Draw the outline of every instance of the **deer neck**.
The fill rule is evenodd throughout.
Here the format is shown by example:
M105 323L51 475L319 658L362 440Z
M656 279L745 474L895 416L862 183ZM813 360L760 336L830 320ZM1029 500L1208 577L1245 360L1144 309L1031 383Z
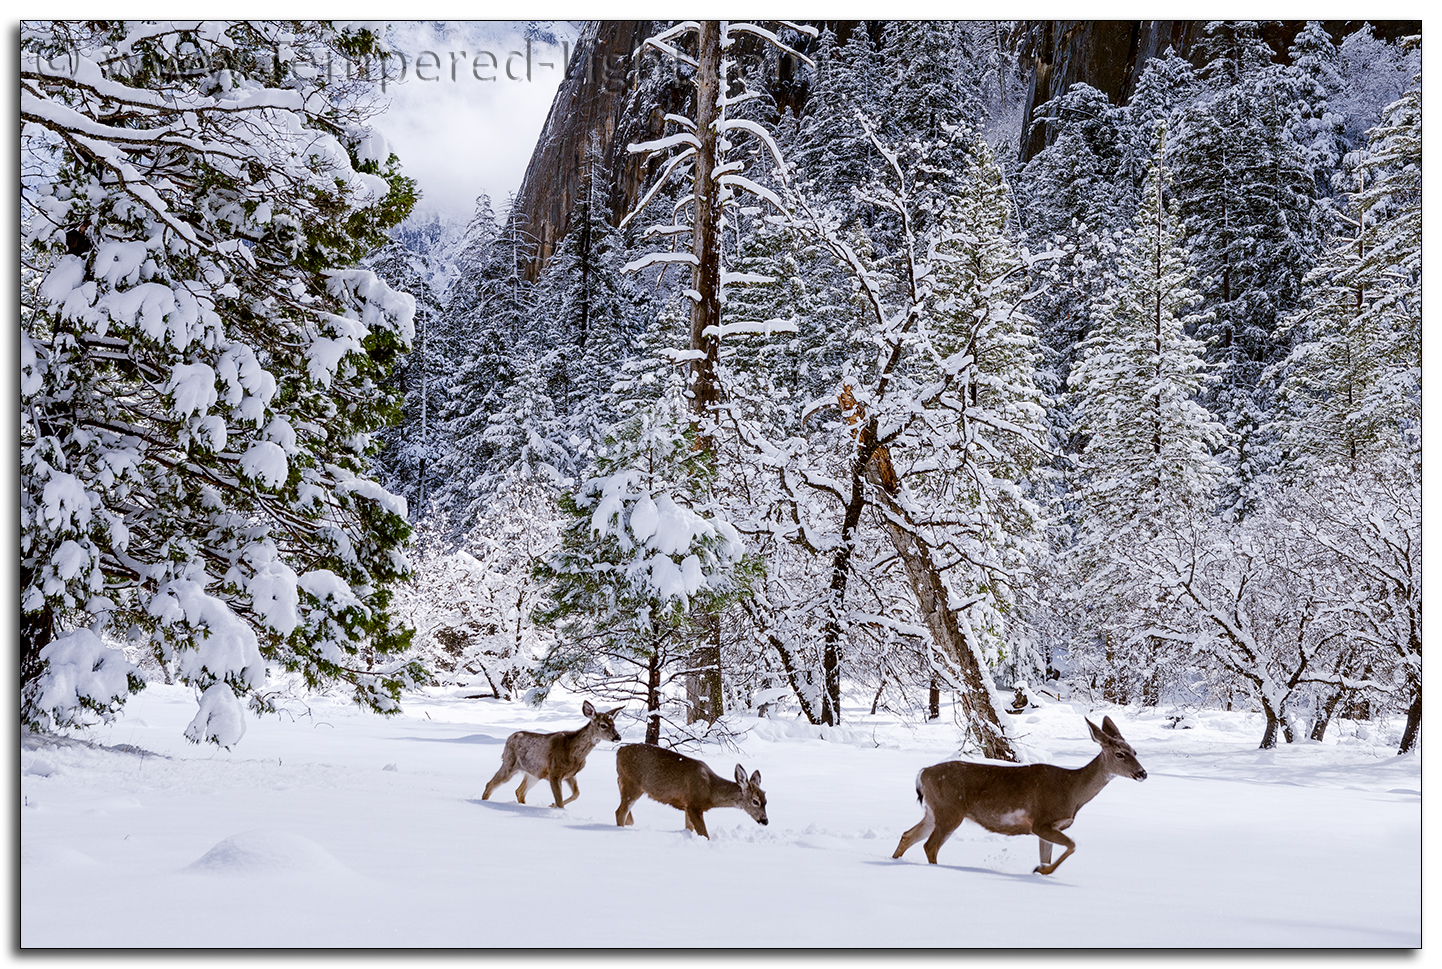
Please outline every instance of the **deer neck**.
M565 742L567 748L571 755L585 757L598 744L601 738L598 731L592 723L568 735Z
M1114 775L1103 765L1104 755L1100 753L1091 762L1076 771L1075 795L1078 807L1090 801L1104 788Z
M742 798L742 790L739 784L718 775L712 783L710 792L713 806L724 807L735 807L740 805Z

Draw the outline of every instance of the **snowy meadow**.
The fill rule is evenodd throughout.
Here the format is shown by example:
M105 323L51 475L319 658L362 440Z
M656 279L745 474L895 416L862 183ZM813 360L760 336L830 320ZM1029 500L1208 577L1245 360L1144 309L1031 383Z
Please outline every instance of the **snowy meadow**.
M19 944L37 948L694 948L1419 947L1421 943L1422 373L1421 22L686 21L402 27L331 21L25 21L20 30L19 627ZM563 731L619 706L621 741L603 714L574 804L483 795L515 730ZM436 191L422 133L442 129L451 153L540 130L520 187L504 199ZM621 829L635 771L677 772L675 757L640 742L700 755L719 775L706 791L768 818L717 807L696 836L676 808L643 799ZM478 123L459 112L461 59L553 57L551 110L538 86ZM974 816L940 849L891 857L918 821L917 783L943 831L949 784ZM1036 837L992 833L1066 825L1077 854L1041 876ZM1078 768L1103 754L1084 775L930 765L959 758ZM1017 776L1065 789L1019 804ZM385 67L419 48L407 89ZM1039 67L1093 60L1109 51L1086 77ZM450 88L421 70L447 50Z
M1019 717L1018 738L1029 759L1080 767L1097 752L1082 717L1111 715L1149 773L1145 782L1116 779L1080 812L1069 832L1079 849L1053 876L1036 875L1036 838L995 836L967 821L928 867L919 846L893 862L896 840L921 816L912 787L919 768L954 757L957 728L948 715L922 726L883 713L825 729L789 719L736 718L738 750L707 745L698 754L726 777L736 762L761 773L771 823L763 828L734 808L709 812L710 841L685 832L682 813L645 798L633 807L634 827L616 828L615 743L598 746L579 778L581 796L563 811L552 808L544 784L519 806L511 784L480 801L510 731L580 727L580 696L556 694L544 707L470 699L440 688L409 696L396 718L373 716L340 699L313 696L251 723L242 743L228 751L190 745L181 735L195 708L191 689L153 684L84 747L48 739L27 741L21 753L20 945L27 947L834 947L1404 947L1421 945L1420 756L1393 754L1399 723L1343 724L1328 741L1257 750L1260 714L1201 712L1176 727L1158 711L1046 701ZM643 725L621 724L623 742L639 740Z

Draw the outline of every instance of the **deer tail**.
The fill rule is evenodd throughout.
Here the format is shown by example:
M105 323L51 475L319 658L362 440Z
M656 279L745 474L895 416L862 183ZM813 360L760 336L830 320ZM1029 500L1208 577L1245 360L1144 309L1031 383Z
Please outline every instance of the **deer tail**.
M921 771L918 771L915 781L915 786L918 802L920 804L924 803L924 798L921 785Z

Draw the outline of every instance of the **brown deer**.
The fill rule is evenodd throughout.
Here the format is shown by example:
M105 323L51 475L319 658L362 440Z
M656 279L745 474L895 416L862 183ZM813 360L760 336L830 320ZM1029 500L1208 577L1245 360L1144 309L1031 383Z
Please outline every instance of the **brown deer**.
M1092 738L1102 746L1101 752L1088 765L1074 770L1047 764L1014 766L982 764L953 761L933 765L918 772L916 791L925 812L922 821L904 833L892 858L900 858L918 839L927 838L923 847L929 863L936 864L938 851L964 819L970 818L991 832L1009 835L1035 834L1039 838L1040 863L1033 871L1049 876L1075 849L1075 843L1061 831L1071 825L1079 809L1097 795L1113 776L1125 776L1140 781L1148 777L1131 748L1108 716L1100 729L1087 720ZM1065 846L1065 851L1055 863L1050 862L1053 844Z
M616 762L621 801L616 813L617 826L633 825L631 806L644 794L660 802L684 811L687 829L709 839L703 816L707 810L718 807L739 807L762 825L768 825L765 793L761 788L759 770L748 778L742 764L735 765L734 782L723 779L701 761L654 745L630 744L617 749Z
M580 795L575 776L584 768L588 754L602 740L620 741L620 737L613 720L623 707L604 712L597 712L590 701L584 701L581 713L590 719L586 725L575 730L548 733L521 731L512 734L506 740L500 767L485 787L481 800L487 800L495 788L508 780L518 771L525 773L516 793L517 802L524 805L527 788L540 780L549 780L554 798L553 807L562 808ZM571 796L563 800L560 785L564 779L571 788Z

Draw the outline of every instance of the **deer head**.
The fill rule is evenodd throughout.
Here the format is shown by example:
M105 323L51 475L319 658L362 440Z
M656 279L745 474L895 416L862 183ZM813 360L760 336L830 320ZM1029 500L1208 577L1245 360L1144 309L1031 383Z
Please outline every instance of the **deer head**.
M757 770L748 778L743 766L738 763L735 768L734 778L740 789L739 801L737 805L761 825L768 825L768 820L766 813L766 795L760 786L761 775Z
M1100 729L1088 719L1087 722L1092 738L1102 747L1103 765L1109 773L1134 779L1140 781L1146 779L1147 773L1137 760L1135 751L1124 739L1109 716L1105 716Z
M597 711L589 700L583 703L582 712L591 722L594 732L602 739L614 741L620 741L621 737L614 724L614 718L625 708L621 706L605 712Z

